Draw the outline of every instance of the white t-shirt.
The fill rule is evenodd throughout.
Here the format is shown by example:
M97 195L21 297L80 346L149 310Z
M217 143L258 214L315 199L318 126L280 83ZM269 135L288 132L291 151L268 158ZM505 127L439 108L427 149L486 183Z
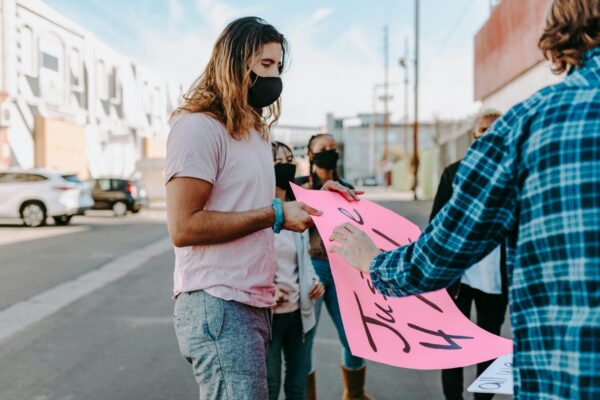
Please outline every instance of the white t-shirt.
M498 246L483 259L466 270L461 280L461 282L473 288L489 294L502 294L500 265L501 261L501 246Z
M277 314L289 313L299 309L300 291L299 282L298 259L297 250L294 238L296 233L284 230L275 236L275 251L277 262L277 269L275 275L275 283L288 292L287 301L274 308L273 312Z

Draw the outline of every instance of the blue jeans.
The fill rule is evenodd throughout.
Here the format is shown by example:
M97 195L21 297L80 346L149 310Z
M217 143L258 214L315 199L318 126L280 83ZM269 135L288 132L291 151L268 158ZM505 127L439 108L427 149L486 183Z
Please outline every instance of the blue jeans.
M308 343L303 334L301 315L299 310L294 312L273 315L273 337L267 353L267 367L269 394L269 400L278 400L281 384L282 352L285 364L285 370L284 391L286 400L306 400L308 365L310 355Z
M200 400L242 399L247 400L266 399L268 395L266 365L265 361L267 348L270 337L270 309L258 308L233 301L227 301L212 296L203 291L180 294L176 299L173 318L178 342L182 355L191 364L195 378L199 386Z
M311 260L316 273L323 284L325 288L325 295L315 303L315 308L317 325L320 318L321 309L324 302L335 326L342 346L342 353L341 357L343 366L348 369L359 369L365 366L365 360L361 358L353 356L350 350L347 340L342 321L335 285L328 260L313 259ZM309 361L309 373L314 370L312 359L312 351ZM312 344L313 336L309 345L312 350ZM316 325L313 331L316 331L317 327Z

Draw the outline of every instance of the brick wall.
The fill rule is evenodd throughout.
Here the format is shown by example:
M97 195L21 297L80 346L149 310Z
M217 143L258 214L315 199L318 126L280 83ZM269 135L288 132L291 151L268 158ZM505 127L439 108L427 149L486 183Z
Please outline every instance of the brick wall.
M543 29L547 12L553 0L503 0L495 9L486 23L477 34L475 38L474 95L476 100L480 100L486 97L542 61L543 57L537 46L538 41Z

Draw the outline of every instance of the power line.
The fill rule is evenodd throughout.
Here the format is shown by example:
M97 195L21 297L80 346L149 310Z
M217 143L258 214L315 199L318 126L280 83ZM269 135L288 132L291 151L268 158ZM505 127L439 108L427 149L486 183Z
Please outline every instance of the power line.
M456 21L454 25L451 30L450 29L446 35L445 34L445 39L441 46L439 47L438 52L440 52L444 50L450 39L453 35L472 6L475 2L475 0L470 0L466 5L462 11L459 17Z

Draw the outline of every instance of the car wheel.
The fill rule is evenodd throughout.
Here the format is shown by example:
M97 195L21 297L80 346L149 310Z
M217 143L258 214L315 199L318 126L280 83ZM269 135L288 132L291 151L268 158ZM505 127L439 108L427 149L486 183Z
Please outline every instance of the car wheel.
M118 201L113 204L112 208L113 212L116 217L121 217L126 215L127 211L127 207L125 203L123 202Z
M139 205L137 205L135 206L131 209L131 212L134 214L136 214L140 212L142 207Z
M29 227L37 227L45 225L47 217L45 206L41 202L33 201L22 204L24 205L21 208L21 217L25 225Z
M56 225L63 226L68 225L70 222L72 218L72 216L70 215L60 215L62 216L54 217L53 218L53 219Z

